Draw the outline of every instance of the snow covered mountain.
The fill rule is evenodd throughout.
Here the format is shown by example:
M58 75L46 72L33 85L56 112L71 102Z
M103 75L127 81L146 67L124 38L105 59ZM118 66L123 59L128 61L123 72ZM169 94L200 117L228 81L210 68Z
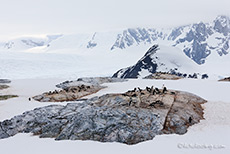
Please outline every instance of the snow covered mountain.
M125 68L121 69L114 74L113 77L122 78L143 78L153 73L158 72L164 72L177 73L189 75L193 75L194 73L203 72L199 66L193 61L189 58L185 56L184 55L178 48L174 47L163 46L153 45L146 53L135 65Z
M230 32L230 21L229 17L225 16L218 16L214 21L207 23L201 22L189 25L168 29L140 28L130 28L125 30L110 32L98 32L91 34L63 35L48 35L45 37L27 37L19 38L0 43L0 51L26 51L31 52L35 51L40 52L59 52L63 53L70 52L72 53L88 51L104 51L108 52L120 50L126 50L132 47L142 46L143 51L150 46L154 44L160 44L168 46L172 46L177 47L183 51L187 56L200 65L206 63L207 57L213 53L218 53L219 56L223 56L228 54L230 50L229 48Z
M7 50L12 51L10 50L17 51L23 51L31 49L40 47L44 47L48 48L51 42L62 36L63 35L48 35L44 37L22 37L16 38L12 40L10 40L6 42L0 42L0 49L4 51L5 50Z
M179 27L168 30L163 29L163 30L148 29L142 28L124 30L122 34L118 34L117 39L111 49L119 48L123 49L133 45L138 45L141 43L147 44L151 44L154 42L160 42L161 44L173 46L180 48L187 56L193 60L198 64L204 64L207 57L213 52L217 52L220 56L225 55L229 53L230 25L230 19L226 16L218 16L213 22L207 23L202 22L190 25L184 26Z

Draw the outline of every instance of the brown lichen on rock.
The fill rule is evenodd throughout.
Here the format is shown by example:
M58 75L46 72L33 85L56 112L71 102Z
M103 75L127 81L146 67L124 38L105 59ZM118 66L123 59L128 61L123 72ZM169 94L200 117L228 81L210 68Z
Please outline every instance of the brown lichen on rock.
M227 77L223 79L218 80L221 81L226 81L230 82L230 77Z
M168 80L177 80L182 79L182 77L172 74L164 72L157 72L155 73L147 76L143 79L153 79Z
M33 99L42 102L57 102L70 101L74 101L83 97L97 92L103 88L104 87L92 85L83 85L82 83L82 85L70 87L66 87L65 89L60 90L56 90L44 93L42 95L34 96Z
M147 87L144 89L136 88L125 93L112 94L108 94L90 99L79 103L70 103L64 106L62 105L52 105L28 111L11 119L0 122L0 139L9 137L19 133L32 133L41 137L51 137L57 140L90 140L104 142L118 142L130 145L136 144L144 141L151 140L157 135L164 134L169 134L173 133L182 134L186 133L188 127L199 122L203 117L203 110L201 105L207 101L192 94L184 92L171 90L164 90L152 87Z

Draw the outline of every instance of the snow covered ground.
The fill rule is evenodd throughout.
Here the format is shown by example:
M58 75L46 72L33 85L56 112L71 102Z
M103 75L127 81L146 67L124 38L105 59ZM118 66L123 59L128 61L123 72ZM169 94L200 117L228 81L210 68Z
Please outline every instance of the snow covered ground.
M110 76L118 70L125 67L135 64L145 53L149 47L134 47L129 50L124 51L118 50L115 52L100 51L92 52L81 52L75 51L75 54L65 53L37 53L15 52L8 52L0 51L0 78L18 79L39 78L72 78L90 76Z
M134 65L147 51L152 45L141 45L137 46L132 46L125 50L117 49L114 51L101 50L83 51L74 50L72 53L68 53L69 49L66 49L66 52L63 51L59 53L57 49L55 52L43 52L39 49L37 49L41 52L26 52L0 51L0 78L18 79L39 78L59 78L74 79L78 77L107 76L112 76L116 72L122 68L125 68ZM214 53L208 57L208 61L202 65L198 65L184 54L179 48L162 45L160 45L160 50L156 52L155 57L157 57L156 63L159 64L157 71L168 71L177 68L179 72L184 73L190 74L197 73L203 74L207 73L211 79L220 79L227 76L230 76L229 71L226 70L226 66L230 66L230 54L221 57Z
M95 94L87 97L99 96L106 93L111 93L124 92L138 86L142 88L153 85L160 88L161 88L164 83L169 89L181 90L193 93L209 101L203 105L205 114L205 120L202 120L200 123L190 127L188 132L184 135L165 135L157 136L151 141L144 142L133 146L124 145L119 143L102 143L90 141L55 141L52 139L41 139L36 136L32 136L31 134L19 134L8 139L0 140L0 148L2 153L12 154L19 153L29 154L30 153L38 154L43 153L53 153L57 154L66 153L71 154L82 153L86 154L97 153L106 153L116 154L120 153L133 154L146 153L144 154L159 153L174 153L178 154L193 153L198 153L202 154L207 153L213 153L217 154L222 153L230 153L230 118L229 114L230 108L230 97L229 93L230 89L230 82L218 82L214 80L198 80L186 79L174 81L156 80L151 80L135 79L127 82L119 83L114 83L104 84L108 86L108 88L102 90ZM45 106L53 103L41 103L33 101L28 101L28 98L46 91L54 89L56 84L64 80L64 78L50 79L21 79L15 80L10 84L10 88L1 92L1 93L14 94L18 94L19 97L0 102L0 121L10 118L23 112L29 110L42 106Z

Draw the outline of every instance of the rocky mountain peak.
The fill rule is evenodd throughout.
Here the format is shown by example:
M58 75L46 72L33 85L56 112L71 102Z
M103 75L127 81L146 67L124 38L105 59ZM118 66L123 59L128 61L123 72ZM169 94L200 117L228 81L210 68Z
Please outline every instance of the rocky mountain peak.
M229 17L222 15L220 16L218 16L214 21L214 28L217 32L222 33L223 33L224 36L227 36L229 34L230 30L230 21Z

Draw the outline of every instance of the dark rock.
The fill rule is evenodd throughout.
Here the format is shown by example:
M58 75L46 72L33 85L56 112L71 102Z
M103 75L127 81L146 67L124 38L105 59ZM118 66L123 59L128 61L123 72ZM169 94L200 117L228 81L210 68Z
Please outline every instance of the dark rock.
M0 79L0 83L4 83L3 84L7 83L11 83L11 81L7 79Z
M139 74L142 69L146 69L147 70L151 73L155 73L157 68L157 64L152 61L152 59L151 55L153 55L158 49L159 51L159 46L157 45L153 45L139 61L134 65L130 67L122 69L116 72L112 77L117 78L138 78Z

